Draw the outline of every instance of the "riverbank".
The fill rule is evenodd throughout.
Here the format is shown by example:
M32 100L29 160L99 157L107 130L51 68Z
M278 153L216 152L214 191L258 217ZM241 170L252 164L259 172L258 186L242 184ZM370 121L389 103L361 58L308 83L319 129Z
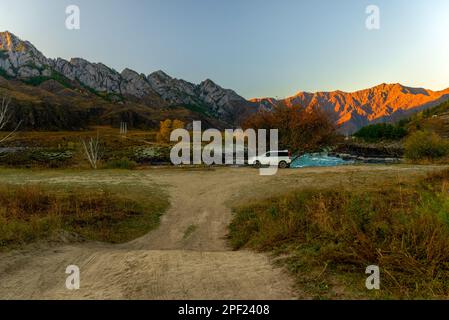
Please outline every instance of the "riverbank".
M349 140L339 144L333 148L329 155L340 158L346 161L353 161L361 163L381 164L383 163L388 164L401 163L404 159L404 148L402 142L398 141L387 142L371 143L357 141Z

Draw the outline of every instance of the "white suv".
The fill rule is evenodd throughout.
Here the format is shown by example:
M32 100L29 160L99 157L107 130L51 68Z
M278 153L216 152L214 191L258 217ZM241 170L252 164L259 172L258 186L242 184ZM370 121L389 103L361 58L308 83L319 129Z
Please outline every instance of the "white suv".
M287 150L280 151L270 151L260 156L252 157L248 160L248 164L256 167L267 166L277 166L280 168L288 168L292 161L290 152Z

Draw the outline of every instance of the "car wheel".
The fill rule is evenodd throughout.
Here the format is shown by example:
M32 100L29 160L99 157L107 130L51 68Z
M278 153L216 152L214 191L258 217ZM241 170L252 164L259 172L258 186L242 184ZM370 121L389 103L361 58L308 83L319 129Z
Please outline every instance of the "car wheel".
M255 169L256 168L260 168L261 166L261 165L260 161L255 161L254 164Z
M282 169L284 169L288 167L288 166L287 162L283 161L282 160L279 164L279 167Z

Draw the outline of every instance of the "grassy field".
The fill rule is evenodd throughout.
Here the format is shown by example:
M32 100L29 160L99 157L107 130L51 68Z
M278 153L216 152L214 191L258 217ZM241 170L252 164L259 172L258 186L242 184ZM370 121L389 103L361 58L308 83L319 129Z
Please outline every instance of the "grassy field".
M5 146L11 146L24 145L30 147L45 147L52 148L65 147L71 143L79 143L80 139L85 139L91 137L95 137L98 133L107 145L115 145L118 147L141 145L147 143L155 143L156 131L140 130L129 130L126 137L120 135L119 129L106 126L98 126L90 129L91 130L69 131L18 131L13 137L3 144ZM2 133L2 135L6 135L6 133Z
M83 146L83 141L88 141L92 138L99 138L100 168L131 168L141 165L151 163L169 162L169 149L167 144L156 142L156 131L131 130L125 135L121 135L118 128L102 126L82 131L65 131L43 132L33 131L19 132L0 147L11 150L7 151L0 151L0 166L16 168L90 168Z
M303 189L279 196L238 206L230 228L229 241L234 249L248 248L260 251L273 253L279 265L286 266L295 278L298 291L305 297L313 297L319 299L346 298L448 298L449 291L449 171L444 171L413 183L393 182L383 185L353 188ZM367 291L365 287L365 268L370 265L379 265L381 272L381 291Z
M98 183L56 183L48 184L40 182L23 185L15 184L1 184L0 189L0 251L18 247L39 240L53 240L60 241L61 236L75 235L77 239L91 240L112 243L124 243L144 235L158 226L160 216L168 207L169 203L167 194L158 186L142 185L137 187L130 184L116 184L100 180ZM5 178L11 181L22 179L27 174L37 177L36 171L24 170L1 170ZM69 177L72 172L68 170L58 170L54 177ZM86 171L86 177L93 173ZM121 176L117 169L116 175Z

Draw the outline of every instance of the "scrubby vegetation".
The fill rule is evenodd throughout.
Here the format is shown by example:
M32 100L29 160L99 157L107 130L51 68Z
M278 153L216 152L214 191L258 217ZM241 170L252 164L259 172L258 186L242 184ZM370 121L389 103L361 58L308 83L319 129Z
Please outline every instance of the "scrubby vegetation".
M421 131L426 129L434 131L437 131L441 125L439 117L449 112L449 101L446 101L435 107L418 112L408 118L403 119L393 124L377 124L365 126L355 133L354 136L365 140L369 142L377 142L385 140L399 140L416 131Z
M293 275L304 294L318 298L448 298L449 291L449 169L411 185L398 182L392 185L363 190L359 188L346 190L300 190L281 196L238 207L230 229L229 240L234 249L247 248L276 253L280 264L286 266ZM370 265L379 265L381 272L381 291L368 291L365 287L365 268Z
M120 243L129 241L145 234L158 225L160 216L168 206L166 194L156 188L145 187L144 193L125 186L115 189L111 187L91 188L60 188L38 185L17 186L13 185L2 185L0 189L0 250L11 248L42 239L57 239L62 231L76 234L86 239L114 243Z
M89 142L92 137L96 137L98 131L101 142L101 159L98 163L98 168L127 168L131 169L140 165L164 163L170 163L170 145L156 143L156 132L152 131L136 130L129 131L126 137L119 135L119 129L104 127L96 127L96 130L77 131L37 132L18 132L14 137L0 146L0 166L33 168L37 167L54 168L90 168L89 163L86 159L86 155L82 141Z
M420 112L419 112L408 118L400 121L394 124L380 124L370 125L362 128L352 136L357 139L351 139L344 144L339 145L337 149L362 149L367 147L382 150L388 147L399 148L407 160L412 162L427 163L435 162L440 163L446 163L449 159L449 100L437 106Z
M137 164L136 162L132 161L127 158L120 158L122 159L114 160L109 160L111 161L107 162L106 167L109 169L124 169L131 170L136 168Z
M435 160L443 158L449 155L449 141L440 137L440 136L433 132L420 131L416 131L410 135L407 139L405 143L405 154L406 158L416 161L417 160Z
M132 159L138 163L145 164L170 163L170 148L164 146L160 146L154 145L156 146L138 147L133 150L133 154Z
M27 85L37 86L49 80L53 80L59 83L65 87L68 88L73 88L73 86L70 80L58 72L52 71L50 76L39 76L30 78L26 80L24 80L24 83L29 84Z
M51 148L47 149L36 148L30 149L22 149L18 148L5 151L0 153L0 165L12 167L38 167L57 168L68 167L74 165L74 151L66 149L55 149Z
M432 108L422 111L422 115L421 117L426 118L429 118L435 115L441 115L441 114L449 112L449 101L447 101L443 103L433 108ZM419 114L416 116L414 117L418 118L420 117Z

